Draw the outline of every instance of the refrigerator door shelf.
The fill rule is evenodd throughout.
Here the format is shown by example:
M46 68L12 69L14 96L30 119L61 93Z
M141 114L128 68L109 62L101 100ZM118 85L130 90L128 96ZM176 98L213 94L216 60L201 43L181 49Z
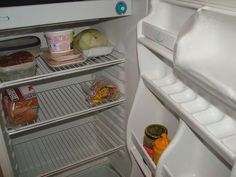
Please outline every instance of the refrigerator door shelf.
M148 16L141 20L138 25L138 41L159 54L162 55L166 58L168 62L173 63L173 52L175 43L178 34L180 30L183 25L188 19L197 9L197 7L193 8L194 7L184 6L178 5L167 2L161 1L151 1L151 6L152 8Z
M165 126L168 130L168 138L173 140L176 135L177 130L179 125L179 119L164 107L159 101L145 86L142 80L140 80L138 88L132 109L130 115L128 125L128 146L131 153L146 176L150 177L156 173L156 166L152 160L147 153L143 146L144 131L147 126L151 124L160 124Z
M166 61L170 63L172 66L173 60L173 51L157 43L152 40L149 39L145 37L142 37L138 39L139 43L140 43L147 47L153 51L154 51L164 57Z
M165 120L174 121L166 112L164 113L158 109L159 115L155 113L155 108L160 109L157 105L158 101L152 93L143 84L142 79L141 79L136 96L134 106L132 109L130 117L131 121L135 118L140 122L143 121L142 127L138 127L134 125L133 126L130 132L130 140L128 144L130 150L135 159L142 170L146 177L150 177L153 175L163 177L181 177L186 176L206 177L204 176L229 177L230 175L231 169L230 165L226 165L227 163L218 155L204 142L194 133L190 129L181 118L179 119L175 118L177 122L171 126L170 123L165 122L165 125L169 127L171 143L168 146L163 153L156 166L143 147L142 143L143 137L143 132L141 128L146 126L147 122L150 123L151 121L160 122ZM146 111L141 108L142 105L150 105L147 107L145 107ZM156 119L151 120L156 114ZM142 98L142 102L137 101ZM145 113L145 119L143 118ZM136 124L133 121L132 124ZM201 103L201 99L199 102ZM166 105L167 107L170 105Z
M181 122L178 131L175 137L168 148L166 149L158 163L156 176L163 177L188 177L192 176L199 177L207 177L205 176L214 177L230 177L231 168L224 163L224 161L221 161L219 157L215 155L209 147L193 133L189 127L182 121Z
M169 108L179 116L202 138L231 165L233 165L236 155L235 148L236 144L234 140L235 140L236 135L235 131L236 127L235 120L220 110L210 102L206 100L197 93L190 88L177 78L174 73L172 68L162 61L154 54L144 46L140 44L138 46L140 69L143 81L147 88L160 100Z
M140 167L141 167L145 174L150 174L149 173L149 172L155 175L156 173L156 169L159 167L155 165L153 161L147 153L142 144L136 136L134 132L132 132L132 138L131 138L134 145L132 150L131 151L133 155L137 161ZM178 129L174 137L171 141L171 142L165 150L160 159L159 160L160 162L162 158L165 158L165 152L169 152L173 150L174 147L175 149L175 144L178 142L182 135L183 123L184 122L180 120L178 127ZM172 177L172 176L169 172L170 177ZM145 171L149 171L147 172L146 173L145 172ZM149 175L145 175L147 176ZM148 170L147 169L148 167Z
M160 99L180 116L190 125L193 130L208 142L212 148L218 152L229 164L233 165L235 156L236 156L235 151L232 147L235 147L235 141L228 141L225 139L232 138L235 134L236 125L234 119L226 115L210 103L186 86L186 90L176 94L167 94L163 89L163 87L159 87L154 83L158 81L148 79L149 76L143 75L144 82L147 87ZM182 81L177 80L178 83Z

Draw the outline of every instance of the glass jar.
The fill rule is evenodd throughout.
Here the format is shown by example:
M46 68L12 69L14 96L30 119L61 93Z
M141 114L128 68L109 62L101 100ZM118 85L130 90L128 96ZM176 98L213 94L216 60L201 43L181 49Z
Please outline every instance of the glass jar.
M148 148L153 148L154 141L159 138L160 138L163 133L168 134L168 131L166 127L162 125L158 124L153 124L149 125L149 126L145 128L145 134L143 140L143 145Z

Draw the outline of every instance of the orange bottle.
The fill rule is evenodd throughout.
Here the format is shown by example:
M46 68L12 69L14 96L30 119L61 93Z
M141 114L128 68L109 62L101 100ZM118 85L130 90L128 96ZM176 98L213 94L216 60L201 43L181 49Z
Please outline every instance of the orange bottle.
M161 155L170 142L170 140L168 138L166 133L163 133L161 136L161 138L156 139L153 146L153 160L156 165Z

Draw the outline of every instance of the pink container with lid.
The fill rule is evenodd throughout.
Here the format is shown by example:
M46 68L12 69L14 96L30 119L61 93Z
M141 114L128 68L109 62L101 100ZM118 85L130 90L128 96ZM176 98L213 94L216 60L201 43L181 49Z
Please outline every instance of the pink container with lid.
M71 45L73 38L73 30L64 30L62 31L56 31L46 32L45 35L47 40L49 51L52 53L63 52L70 51L71 49Z

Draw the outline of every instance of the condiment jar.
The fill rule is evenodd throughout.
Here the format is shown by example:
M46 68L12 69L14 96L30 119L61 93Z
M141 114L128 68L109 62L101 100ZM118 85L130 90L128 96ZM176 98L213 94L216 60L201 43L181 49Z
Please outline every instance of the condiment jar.
M143 140L143 145L148 148L153 148L153 144L156 139L160 138L163 133L168 134L167 128L162 125L158 124L152 124L147 127L146 126L145 133Z
M161 155L170 142L170 140L168 138L166 133L163 133L161 136L161 138L155 140L153 147L153 160L156 165Z

